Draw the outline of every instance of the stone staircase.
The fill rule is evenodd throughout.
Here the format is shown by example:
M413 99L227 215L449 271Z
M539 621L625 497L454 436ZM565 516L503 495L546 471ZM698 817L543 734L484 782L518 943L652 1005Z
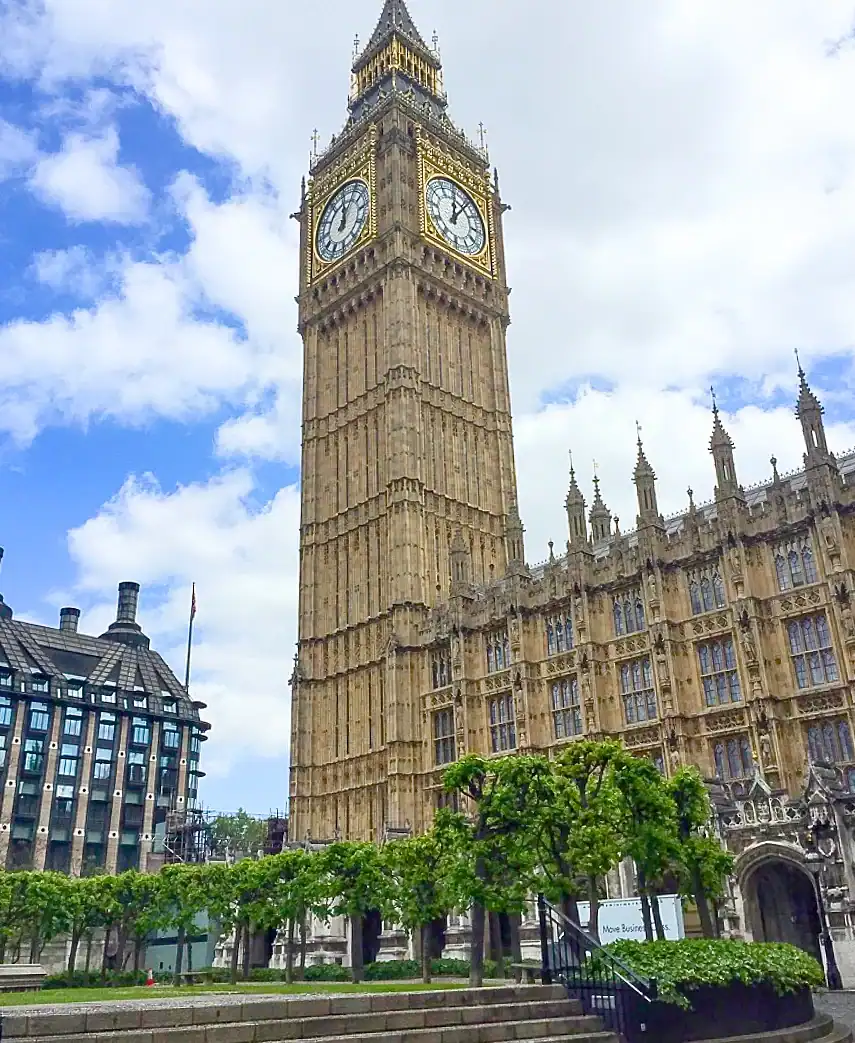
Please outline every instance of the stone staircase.
M616 1036L604 1030L598 1019L582 1015L579 1005L568 999L562 987L530 985L471 989L316 996L242 996L234 994L188 996L187 1000L131 1001L66 1008L60 1007L25 1010L20 1008L2 1015L2 1043L283 1043L294 1039L321 1043L497 1043L514 1040L543 1043L571 1040L575 1043L618 1043Z

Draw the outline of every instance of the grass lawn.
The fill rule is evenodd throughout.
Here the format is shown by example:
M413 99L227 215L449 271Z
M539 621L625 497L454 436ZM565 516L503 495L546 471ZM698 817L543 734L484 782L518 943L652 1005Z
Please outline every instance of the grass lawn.
M188 986L177 988L166 986L149 987L69 989L43 990L0 994L0 1008L19 1006L40 1006L52 1004L76 1004L94 1002L113 1002L118 1000L139 999L183 998L205 994L239 993L243 995L278 995L340 993L390 992L464 988L466 984L460 980L450 981L440 980L428 985L414 981L350 983L303 982L290 985L279 983L239 985L217 984Z

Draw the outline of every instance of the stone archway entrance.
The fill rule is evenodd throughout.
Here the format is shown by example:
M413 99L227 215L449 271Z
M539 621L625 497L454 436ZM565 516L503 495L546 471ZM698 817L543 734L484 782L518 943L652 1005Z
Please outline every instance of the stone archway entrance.
M813 881L808 873L792 862L782 859L773 859L762 863L752 872L747 882L746 910L754 938L758 941L785 942L798 946L822 962L819 944L820 924Z

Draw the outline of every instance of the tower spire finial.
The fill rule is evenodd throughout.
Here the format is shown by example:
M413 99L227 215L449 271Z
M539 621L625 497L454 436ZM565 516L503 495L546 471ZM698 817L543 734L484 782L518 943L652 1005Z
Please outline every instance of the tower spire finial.
M718 418L718 412L717 399L716 394L715 387L711 385L710 390L712 405L712 410L714 417Z
M798 375L801 381L805 381L806 375L801 363L798 348L794 348L794 352L797 363L798 371Z

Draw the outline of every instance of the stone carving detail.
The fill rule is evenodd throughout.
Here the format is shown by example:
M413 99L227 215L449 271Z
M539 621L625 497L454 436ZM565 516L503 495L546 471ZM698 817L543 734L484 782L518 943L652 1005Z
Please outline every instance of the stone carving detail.
M745 714L744 709L733 709L721 712L713 713L708 713L705 718L706 726L708 731L715 732L737 729L745 726Z
M812 714L837 709L843 705L843 697L841 692L828 692L800 697L797 702L800 713L805 714Z
M632 748L645 745L652 745L660 743L660 735L658 727L653 726L630 731L625 735L625 742L626 746Z

